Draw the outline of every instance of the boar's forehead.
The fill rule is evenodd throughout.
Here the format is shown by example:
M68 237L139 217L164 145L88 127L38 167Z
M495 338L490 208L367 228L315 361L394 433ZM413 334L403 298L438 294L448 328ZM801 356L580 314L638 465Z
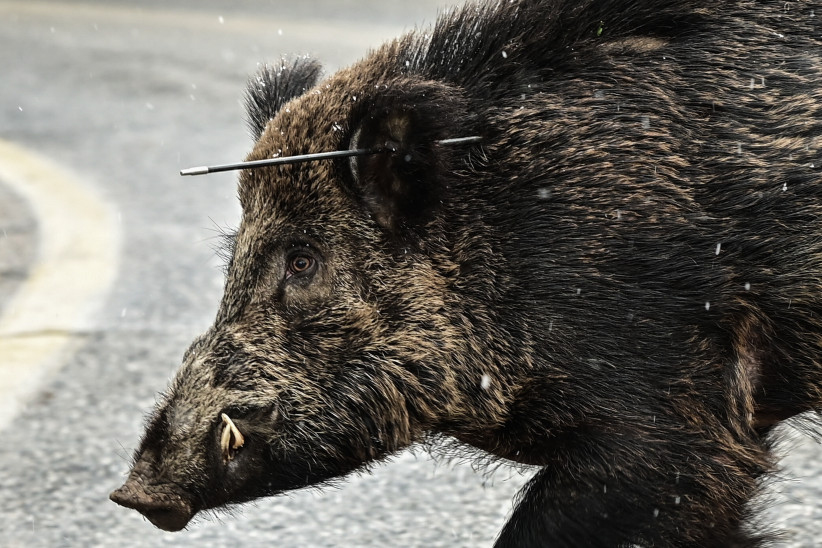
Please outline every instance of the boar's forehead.
M351 149L353 136L365 121L383 115L386 109L405 100L425 82L395 71L393 64L398 44L392 44L377 54L339 72L283 105L269 121L248 157L248 161ZM316 161L245 171L240 180L239 194L245 218L257 217L297 220L301 222L315 215L328 215L336 219L342 214L368 215L364 208L358 208L357 192L352 186L350 162L346 159Z
M308 164L260 169L243 176L240 188L243 217L242 222L244 235L255 238L280 235L286 232L312 228L312 235L319 236L317 230L334 235L333 227L346 222L356 211L355 203L342 186L340 180L343 175L329 162L316 162L317 166Z
M357 95L346 86L333 83L324 83L284 106L269 123L247 159L256 160L348 149L350 140L350 122L356 102L351 99ZM246 217L260 215L268 219L274 214L281 219L302 219L313 214L346 211L343 205L345 201L341 178L346 175L340 167L347 165L344 160L336 161L322 160L246 171L241 177L239 191L244 213Z

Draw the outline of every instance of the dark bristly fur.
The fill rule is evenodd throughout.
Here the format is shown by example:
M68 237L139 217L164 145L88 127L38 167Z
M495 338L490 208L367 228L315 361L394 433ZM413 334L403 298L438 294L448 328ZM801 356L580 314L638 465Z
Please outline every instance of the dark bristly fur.
M759 546L768 542L752 528L752 500L774 467L772 428L783 419L822 409L822 5L818 1L521 0L467 6L442 16L432 31L409 33L315 86L320 68L313 60L262 71L248 88L250 125L258 140L249 159L376 146L396 149L396 153L244 171L239 180L243 219L235 238L223 299L214 326L192 345L170 390L150 421L128 482L111 496L167 530L182 529L198 511L334 480L418 442L445 437L497 458L540 467L497 540L497 546ZM242 449L221 454L222 412L232 419L245 439ZM480 146L440 147L436 140L482 134Z
M254 78L249 81L245 97L245 102L248 115L247 124L252 135L255 140L259 138L270 120L272 120L284 104L296 96L303 94L317 83L323 70L319 62L309 58L297 58L289 65L284 62L275 66L263 66Z

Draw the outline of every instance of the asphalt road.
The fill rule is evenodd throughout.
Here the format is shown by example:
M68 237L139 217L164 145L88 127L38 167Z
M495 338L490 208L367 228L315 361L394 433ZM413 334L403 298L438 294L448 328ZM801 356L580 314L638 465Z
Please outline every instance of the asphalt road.
M0 545L12 547L99 546L379 546L490 546L511 507L511 498L527 477L515 471L475 472L470 465L431 461L422 450L404 455L332 490L301 492L199 519L182 533L163 533L137 515L108 502L108 493L122 482L145 416L179 364L188 342L211 324L222 289L221 263L214 250L220 228L239 223L234 173L181 179L179 168L242 159L251 146L239 101L246 81L259 62L276 61L281 55L309 53L323 61L329 72L364 55L367 49L420 22L433 21L441 0L254 2L182 1L84 1L0 1L0 138L44 157L109 208L110 220L73 239L114 245L113 282L97 283L90 266L86 286L100 293L78 323L58 322L46 332L22 332L7 340L63 337L59 352L28 364L41 373L22 394L21 405L0 417ZM37 204L0 178L0 315L13 308L16 297L32 287L49 238ZM792 534L785 546L815 546L822 533L822 450L805 438L797 438L783 477L768 493L777 501L766 515ZM46 297L58 311L57 303L71 301L75 286L57 284ZM66 228L87 210L63 203ZM10 375L0 354L0 378Z

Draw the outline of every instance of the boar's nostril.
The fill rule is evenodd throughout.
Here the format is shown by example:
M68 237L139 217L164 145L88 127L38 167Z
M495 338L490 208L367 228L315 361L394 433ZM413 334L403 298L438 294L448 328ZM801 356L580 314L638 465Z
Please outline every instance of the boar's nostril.
M196 509L182 496L159 493L152 495L146 492L141 486L129 481L124 485L110 494L110 500L124 507L136 510L145 516L154 526L167 531L180 531L186 526L196 513Z
M237 450L243 446L245 442L244 437L229 416L222 412L223 429L221 437L221 450L224 463L227 463L232 460Z

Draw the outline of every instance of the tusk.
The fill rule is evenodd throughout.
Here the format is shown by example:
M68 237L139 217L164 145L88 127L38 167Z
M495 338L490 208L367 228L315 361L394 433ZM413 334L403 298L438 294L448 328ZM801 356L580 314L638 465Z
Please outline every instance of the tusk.
M226 424L222 432L221 437L221 450L224 461L228 461L230 457L230 444L231 432L230 427ZM226 423L226 419L230 420L227 416L223 414L223 422Z
M244 445L244 437L231 419L224 412L221 415L224 426L221 436L221 449L223 458L225 462L232 460L235 451Z

